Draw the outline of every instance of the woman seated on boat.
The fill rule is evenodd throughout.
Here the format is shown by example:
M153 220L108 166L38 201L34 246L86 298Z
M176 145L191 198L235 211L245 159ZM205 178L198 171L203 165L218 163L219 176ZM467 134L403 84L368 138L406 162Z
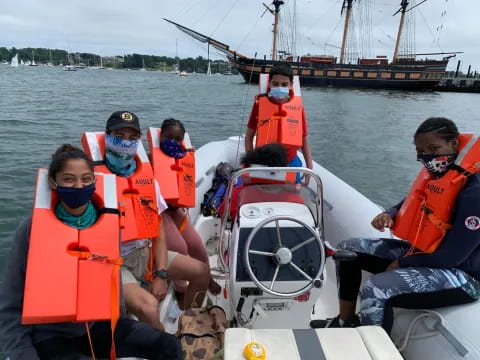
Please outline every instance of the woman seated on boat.
M480 160L480 149L478 143L468 148L475 140L466 141L469 135L459 133L453 121L445 118L429 118L420 125L413 137L418 159L424 166L407 197L399 204L376 216L372 221L372 226L382 232L386 228L392 228L395 235L406 240L355 238L340 243L339 248L354 251L359 256L353 261L338 261L340 315L323 323L328 327L350 327L358 325L382 325L389 333L393 324L393 307L410 308L431 308L469 303L478 299L480 295L480 178L477 167L471 167ZM361 269L374 274L366 282L360 294L360 319L354 314L361 281Z
M266 186L260 189L260 186L252 187L248 185L255 184L255 180L245 176L241 180L241 185L236 186L233 190L230 201L230 219L236 219L239 207L244 204L255 202L276 202L281 201L303 203L302 197L298 193L296 184L284 184L275 189L267 185L270 181L262 181ZM256 166L277 167L286 167L288 164L287 153L284 147L279 144L266 144L246 154L242 161L242 166L245 168ZM219 208L219 213L222 217L227 199L226 197Z
M208 286L210 278L210 272L209 267L206 263L185 255L167 250L163 221L160 221L159 237L152 239L133 239L132 241L122 242L122 255L123 259L122 272L123 287L127 311L137 316L140 320L148 323L155 327L162 328L159 318L159 302L165 298L167 290L167 280L177 281L186 280L188 284L183 301L179 302L180 309L190 308L194 299L202 302L203 296L195 297L197 293L204 293ZM112 114L108 120L106 126L105 146L106 150L105 163L109 171L117 175L117 186L119 178L127 178L136 176L137 163L135 158L141 135L139 120L134 113L117 111ZM161 190L156 180L153 178L146 181L141 178L140 185L131 185L141 193L140 186L154 184L154 192L156 196L154 207L161 213L168 207L160 194ZM153 264L153 279L146 279L145 274ZM138 221L145 221L142 216ZM149 246L153 243L153 249ZM126 216L136 216L131 214Z
M87 336L86 323L61 322L45 324L25 325L21 323L23 308L24 294L27 259L31 234L39 229L33 229L31 216L21 223L16 232L6 266L2 284L0 288L0 338L3 345L3 354L13 360L23 359L27 360L44 359L91 359L90 338L93 343L93 350L96 355L103 358L109 356L111 341L110 321L88 322L89 332ZM95 190L95 176L92 162L83 151L70 145L63 145L54 153L48 172L49 187L55 192L60 201L55 207L54 214L59 220L70 227L80 230L87 229L96 223L100 217L98 209L91 200ZM114 338L117 357L138 357L150 359L182 359L180 346L176 338L146 324L128 318L121 314L115 329ZM48 247L48 236L51 230L46 222L45 227L45 246ZM45 296L65 296L62 292L55 294L45 294ZM37 299L44 304L45 300Z
M166 234L168 250L187 255L204 263L209 264L208 254L200 236L194 227L189 218L187 210L171 204L167 202L168 207L162 214L164 230ZM160 145L161 151L168 156L175 158L181 158L185 156L185 150L182 146L186 131L182 121L171 118L163 121L161 126ZM209 290L215 295L220 293L221 289L219 285L212 279L210 279ZM185 291L179 283L176 283L177 287L176 291L182 293Z

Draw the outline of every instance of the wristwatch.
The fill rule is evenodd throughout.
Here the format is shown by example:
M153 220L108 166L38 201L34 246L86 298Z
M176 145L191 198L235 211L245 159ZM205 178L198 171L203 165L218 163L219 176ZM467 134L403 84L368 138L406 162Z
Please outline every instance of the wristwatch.
M167 279L168 277L168 271L165 269L160 269L162 270L157 270L153 272L153 274L156 278L157 277L164 279Z

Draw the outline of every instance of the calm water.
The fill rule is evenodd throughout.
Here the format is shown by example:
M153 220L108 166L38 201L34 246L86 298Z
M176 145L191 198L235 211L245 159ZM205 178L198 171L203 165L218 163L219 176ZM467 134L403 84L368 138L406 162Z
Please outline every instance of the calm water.
M157 126L167 117L176 117L184 122L195 146L243 132L257 87L245 84L239 76L208 76L197 74L182 78L169 73L86 69L68 73L59 68L27 67L15 69L0 64L0 154L1 158L0 195L0 276L11 241L13 232L20 221L31 213L34 181L36 168L48 166L49 158L59 144L68 142L78 145L82 131L103 131L106 120L111 112L124 109L134 112L140 117L142 128ZM421 121L430 116L446 116L455 120L462 131L478 131L480 123L478 113L480 96L475 94L434 93L303 88L303 95L314 159L381 205L390 206L404 195L418 168L412 143L412 134Z

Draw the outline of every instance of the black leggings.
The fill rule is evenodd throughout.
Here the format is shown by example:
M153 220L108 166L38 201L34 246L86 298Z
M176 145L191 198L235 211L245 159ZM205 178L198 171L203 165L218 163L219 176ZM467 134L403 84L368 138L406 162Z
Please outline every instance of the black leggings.
M362 269L373 274L377 274L385 271L392 261L372 255L360 253L357 253L357 257L355 260L338 262L337 269L337 275L339 279L339 296L341 300L356 301L359 293L362 277Z
M167 360L178 360L183 359L182 353L179 341L174 336L153 328L146 324L127 318L120 318L116 326L114 339L117 357L139 357L144 359ZM91 354L89 341L86 334L82 336L73 338L63 337L56 337L41 342L35 345L37 351L41 360L70 360L91 359ZM111 337L110 322L97 322L90 328L90 332L95 356L99 358L109 358L111 343Z

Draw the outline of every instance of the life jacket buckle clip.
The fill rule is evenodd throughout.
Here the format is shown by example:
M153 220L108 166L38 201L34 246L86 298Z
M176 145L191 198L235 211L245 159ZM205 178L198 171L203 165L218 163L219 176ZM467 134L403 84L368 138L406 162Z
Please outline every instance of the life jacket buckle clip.
M100 261L104 262L108 261L108 257L103 255L95 254L91 253L87 259L88 260Z
M425 214L429 215L433 213L433 210L432 210L425 205L422 205L421 208L421 210L425 212Z

